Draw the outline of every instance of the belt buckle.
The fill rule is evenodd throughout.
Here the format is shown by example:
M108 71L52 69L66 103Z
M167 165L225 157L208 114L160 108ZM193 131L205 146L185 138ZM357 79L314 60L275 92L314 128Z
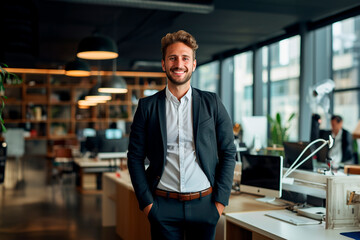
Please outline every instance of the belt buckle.
M181 194L182 193L179 193L178 198L179 201L185 201L186 199L185 195Z
M181 201L186 201L191 200L191 194L179 194L178 198L180 202Z

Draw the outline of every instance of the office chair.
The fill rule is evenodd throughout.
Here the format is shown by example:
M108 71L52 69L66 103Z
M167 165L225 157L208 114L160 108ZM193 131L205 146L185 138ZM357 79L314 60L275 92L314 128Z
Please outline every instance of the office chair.
M53 169L53 176L61 183L59 184L63 184L64 180L64 177L69 176L71 183L72 176L74 172L74 161L71 148L63 147L56 147L58 148L54 148Z

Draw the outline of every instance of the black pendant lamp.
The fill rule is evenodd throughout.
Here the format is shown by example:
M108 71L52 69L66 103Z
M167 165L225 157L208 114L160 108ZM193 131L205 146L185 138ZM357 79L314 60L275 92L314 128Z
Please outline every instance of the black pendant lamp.
M112 97L111 96L109 93L102 93L98 91L99 87L100 87L100 83L97 83L94 87L89 90L89 92L85 98L85 100L89 101L93 101L101 103L101 102L111 100Z
M83 109L87 109L93 106L95 106L99 103L95 102L94 102L83 100L79 100L78 103L78 108Z
M78 59L75 60L70 62L65 65L65 75L75 77L83 77L90 76L90 74L91 74L89 65L85 62Z
M98 90L101 93L112 93L116 94L116 93L120 94L123 93L127 93L128 91L126 82L124 78L116 75L116 61L114 58L113 63L113 73L111 77L111 78L106 81L103 81L101 85Z
M98 90L99 92L104 93L119 93L119 94L123 93L127 93L128 91L126 82L124 78L120 76L113 75L110 80L106 81L103 81L100 88Z
M113 59L118 57L118 50L115 42L110 38L106 36L100 35L93 35L82 40L79 44L77 53L77 57L84 59L95 60L100 60Z
M77 104L78 102L78 108L83 109L87 109L91 107L92 106L96 106L97 104L97 102L90 101L86 101L85 99L85 95L83 95L78 99Z

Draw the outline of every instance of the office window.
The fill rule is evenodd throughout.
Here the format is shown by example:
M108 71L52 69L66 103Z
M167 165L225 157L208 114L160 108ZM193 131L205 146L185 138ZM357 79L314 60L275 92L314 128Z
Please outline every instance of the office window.
M296 113L297 115L292 122L290 132L290 140L298 140L298 128L299 106L299 87L300 65L300 36L295 36L262 48L263 60L263 70L262 74L263 82L263 105L264 115L268 114L274 117L276 113L280 113L283 119L288 119L292 113Z
M234 60L234 79L234 121L240 123L242 117L247 116L252 116L253 112L253 81L252 64L253 52L246 52L241 54L235 55Z
M352 18L337 22L332 25L333 45L333 57L332 61L333 69L333 75L336 86L337 89L353 87L357 87L360 86L359 79L360 44L360 16Z
M359 108L358 104L360 95L359 96L359 91L347 91L343 92L339 92L334 94L334 113L342 116L343 118L343 127L351 132L356 129L355 128L359 119Z
M232 120L233 119L234 119L234 70L234 58L233 56L228 58L222 59L221 64L221 80L219 89L222 102L224 105Z
M342 116L344 120L344 127L352 132L355 128L360 116L359 109L360 100L359 96L360 86L360 16L357 16L332 24L333 50L332 66L333 68L333 80L335 81L334 104L333 112Z
M269 56L268 52L269 50L267 46L266 46L262 48L262 71L262 88L263 104L262 102L263 110L263 114L266 115L268 114L268 100L269 96L268 91L269 86L268 81L268 68Z
M219 71L219 61L215 61L200 66L198 67L193 75L193 81L192 85L202 90L213 92L219 94L219 78L220 80Z

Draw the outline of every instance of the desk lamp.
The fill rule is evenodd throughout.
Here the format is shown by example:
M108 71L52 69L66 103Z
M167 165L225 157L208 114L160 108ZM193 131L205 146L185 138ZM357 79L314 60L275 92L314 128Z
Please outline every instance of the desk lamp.
M334 140L330 134L329 136L329 140L319 139L313 141L305 148L304 149L298 157L289 168L286 172L283 177L283 182L289 183L293 182L293 179L287 178L288 176L300 166L310 158L313 156L325 146L328 145L330 150L334 143ZM300 159L302 156L306 151L308 149L314 144L318 142L323 142L323 144L322 144L308 156L299 163L296 166L296 164ZM331 172L331 167L330 170Z

